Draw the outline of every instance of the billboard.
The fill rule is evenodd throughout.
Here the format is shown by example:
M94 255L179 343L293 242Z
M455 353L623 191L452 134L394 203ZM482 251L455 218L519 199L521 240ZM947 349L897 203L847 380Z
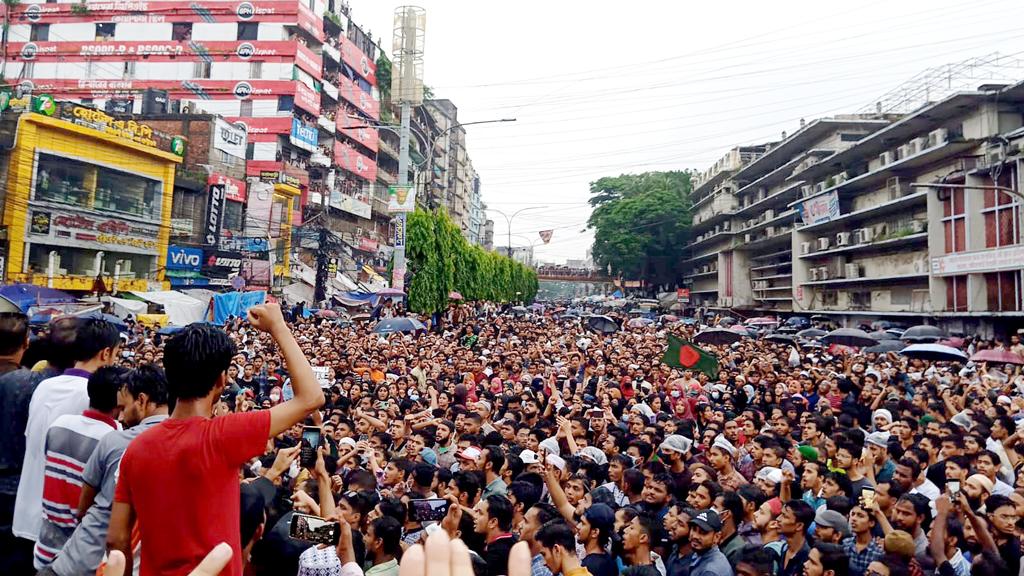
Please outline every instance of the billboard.
M13 23L30 24L114 22L119 23L188 23L273 22L302 26L323 41L322 22L318 23L312 13L298 2L283 2L279 0L246 0L234 2L226 2L218 0L172 0L153 2L144 0L115 2L105 0L62 3L19 4L10 8Z
M169 270L178 270L194 272L199 272L203 261L203 253L202 249L183 247L172 245L168 247L166 268Z
M208 246L217 246L222 226L225 209L224 203L225 199L225 185L210 185L209 190L207 208L203 231L204 237L204 244Z
M126 98L139 95L149 88L167 91L170 99L203 100L218 100L275 99L282 94L295 94L295 103L314 114L319 114L320 95L301 82L290 80L215 80L201 79L179 80L115 80L60 78L45 79L22 79L17 86L35 93L57 93L67 98L91 98L95 99Z
M308 48L294 40L288 41L199 41L193 40L171 41L45 41L11 42L8 48L12 61L65 62L100 60L163 62L182 61L214 61L245 62L249 61L288 62L294 61L313 76L320 78L320 70L311 70L318 64L322 65L321 59Z
M798 207L799 213L804 225L810 225L835 219L840 216L840 209L837 191L832 192L808 199L800 203Z
M314 126L305 125L298 117L293 117L290 135L290 142L297 147L310 152L317 151L318 138L319 130Z
M246 186L243 181L217 173L214 173L208 176L207 185L214 185L223 186L226 200L238 202L245 202L246 196Z
M375 160L371 159L342 142L336 141L334 146L335 164L339 167L370 182L375 182L377 175L377 165Z
M241 128L232 124L221 118L216 118L214 127L213 142L214 148L236 158L244 160L246 157L246 132Z
M364 52L351 40L344 36L340 37L342 61L373 86L377 86L376 69L376 64L370 60Z

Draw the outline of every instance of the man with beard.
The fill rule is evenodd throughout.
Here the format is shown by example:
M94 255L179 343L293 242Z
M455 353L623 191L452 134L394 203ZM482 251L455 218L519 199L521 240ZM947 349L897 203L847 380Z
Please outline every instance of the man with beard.
M718 544L723 526L718 514L714 509L709 509L700 512L690 520L690 531L689 538L693 556L689 576L733 576L733 570L727 558L718 548Z
M453 435L455 424L448 420L441 420L437 425L436 429L434 450L438 456L438 466L445 469L450 469L455 463Z
M699 514L696 510L684 506L680 501L670 506L669 511L665 518L665 526L669 542L671 547L669 555L665 563L666 571L666 576L688 576L692 559L692 548L690 542L690 520Z
M898 500L892 512L891 523L892 529L905 531L913 537L915 550L914 556L927 574L934 570L935 564L929 552L929 546L927 537L922 527L927 523L930 515L930 505L927 498L919 494L906 494ZM883 522L883 530L888 534L887 523Z
M985 513L985 501L992 495L993 485L991 481L981 473L970 475L962 485L962 491L972 509L979 513Z

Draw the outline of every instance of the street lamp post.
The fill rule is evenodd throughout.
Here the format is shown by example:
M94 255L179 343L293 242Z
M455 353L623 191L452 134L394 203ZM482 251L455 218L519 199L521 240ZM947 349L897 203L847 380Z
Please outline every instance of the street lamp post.
M503 216L506 220L508 228L508 233L507 256L511 257L512 251L511 253L512 248L511 243L512 230L511 225L514 218L521 213L529 210L546 208L549 206L531 206L529 207L523 208L511 214L511 217L499 209L488 208L487 211L495 212Z

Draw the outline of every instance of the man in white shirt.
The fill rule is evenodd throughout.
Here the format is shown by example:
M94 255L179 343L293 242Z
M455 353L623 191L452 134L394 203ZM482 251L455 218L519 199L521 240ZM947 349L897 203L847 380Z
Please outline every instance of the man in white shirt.
M42 497L45 462L45 442L47 431L57 418L66 414L80 414L88 408L87 381L92 372L99 368L114 363L120 348L120 333L114 325L104 320L89 318L80 320L76 327L73 348L74 368L68 369L62 374L41 382L33 394L29 409L29 416L26 431L26 452L15 505L13 532L15 536L34 541L38 539L43 520Z

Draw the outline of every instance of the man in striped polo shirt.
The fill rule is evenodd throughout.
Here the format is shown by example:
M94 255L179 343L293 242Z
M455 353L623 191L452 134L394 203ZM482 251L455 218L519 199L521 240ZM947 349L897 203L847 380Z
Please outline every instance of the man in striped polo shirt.
M42 500L43 522L34 551L34 566L38 571L47 568L73 532L77 523L76 514L82 489L84 468L99 441L106 435L120 428L117 419L119 414L118 393L128 370L120 367L102 367L89 377L87 385L89 407L79 415L68 414L58 417L47 430L45 442L45 467Z

